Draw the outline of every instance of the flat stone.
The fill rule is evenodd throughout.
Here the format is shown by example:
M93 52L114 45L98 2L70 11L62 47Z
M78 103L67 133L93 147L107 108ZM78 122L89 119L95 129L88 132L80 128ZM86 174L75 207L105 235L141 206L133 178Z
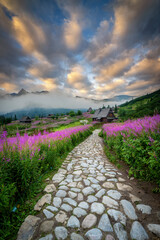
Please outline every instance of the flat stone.
M89 228L93 227L96 223L97 222L97 218L94 214L90 214L88 215L84 218L84 219L82 223L82 228Z
M141 202L142 200L136 196L130 193L129 192L129 196L131 200L133 203L137 202Z
M108 195L116 200L119 200L121 197L122 196L121 193L120 193L116 190L109 190L107 193Z
M58 210L58 208L51 206L47 206L46 209L52 211L53 212L57 212Z
M79 193L78 194L77 200L79 201L83 201L84 197L83 199L83 194Z
M46 236L39 239L40 240L53 240L53 235L51 234L50 234L46 235Z
M51 202L51 194L44 194L46 195L42 196L42 198L38 200L38 201L34 207L34 210L39 211L41 210L45 203L46 203L50 204Z
M88 177L88 181L89 180L93 183L95 184L98 183L98 179L97 181L96 179L92 177Z
M59 190L63 190L67 191L69 188L67 186L63 186L63 185L59 187Z
M59 212L55 217L56 221L60 223L63 223L68 219L66 213L63 211L59 211Z
M76 218L78 217L72 216L71 216L68 221L67 226L67 227L74 228L79 228L80 227L80 223L78 219Z
M56 227L55 229L55 233L57 240L63 240L67 238L68 236L68 232L66 228L64 227Z
M82 191L85 196L89 195L95 192L93 188L91 187L87 187L82 190Z
M58 183L62 181L64 179L64 175L60 173L58 173L54 175L52 179L52 180L54 183Z
M70 198L65 198L64 197L63 202L65 202L71 205L76 207L77 206L77 202L74 200Z
M68 184L68 187L73 187L74 189L77 185L77 182L72 182Z
M40 232L43 233L48 233L52 231L53 230L54 222L55 221L49 220L51 221L48 220L46 221L45 221L41 224L40 228Z
M89 203L96 202L98 200L95 196L91 195L89 195L87 199L88 204Z
M81 166L85 168L89 167L88 166L88 164L86 163L81 163Z
M41 220L40 218L35 216L30 215L26 217L24 222L22 224L18 232L18 235L17 240L28 240L32 239L32 237L36 230Z
M99 229L95 228L90 230L84 235L90 240L101 240L103 236L102 237L102 233Z
M115 240L115 239L112 235L108 234L107 235L105 239L106 240Z
M130 233L130 235L132 239L141 240L145 240L149 239L148 235L142 225L137 221L136 221L134 222L133 222Z
M149 230L150 231L156 235L156 236L160 237L160 224L148 224L147 226Z
M62 168L59 168L58 173L66 174L67 172L68 171Z
M131 191L134 189L130 186L125 184L120 183L116 183L118 189L124 191Z
M108 207L117 209L118 207L118 203L114 200L111 198L107 196L103 196L102 203L103 203Z
M146 214L151 214L151 211L152 209L149 205L139 204L135 207L143 213Z
M113 218L116 222L120 222L121 223L124 225L126 225L126 216L121 212L113 209L109 209L108 211L108 215Z
M53 218L54 214L49 211L45 209L44 208L43 212L47 219L49 219Z
M105 208L103 204L101 203L95 202L91 204L91 212L93 213L102 214L104 212Z
M84 240L84 239L81 235L74 233L72 233L71 236L71 240Z
M135 212L135 210L133 206L129 201L125 200L121 200L120 202L123 208L126 215L132 220L137 220L138 218Z
M82 208L87 209L89 208L89 204L88 203L83 201L84 202L80 202L78 206L78 207Z
M109 182L105 182L102 186L105 188L110 188L114 189L115 187L115 185L113 183Z
M95 196L95 197L100 198L106 193L106 190L104 189L100 189L102 190L99 190Z
M69 191L68 194L70 198L76 198L77 197L77 193L75 193L71 191Z
M108 181L106 182L117 182L118 181L117 178L111 178L106 180Z
M127 181L126 180L120 177L119 176L118 181L123 182Z
M99 181L105 181L106 179L106 177L104 176L98 176L97 179Z
M91 184L89 180L85 179L83 181L85 185L85 186L89 186Z
M81 175L82 173L82 171L80 170L76 170L78 171L74 171L73 174L76 175Z
M98 228L105 232L113 232L113 228L112 227L109 219L107 214L103 214L101 218L100 219L98 226Z
M59 208L62 202L61 198L57 197L54 197L53 201L53 205L58 208Z
M54 184L50 184L46 186L44 190L44 191L48 193L56 191L56 188Z
M114 226L114 230L118 239L121 240L128 240L127 233L124 229L123 225L120 223L115 223Z
M79 188L71 188L71 192L72 191L77 193L81 191Z
M97 191L99 191L101 188L102 187L98 184L92 184L91 187Z
M66 191L62 190L60 190L56 193L56 197L65 197L67 195Z
M67 212L68 212L72 211L72 207L70 205L66 204L62 204L61 207L61 209Z
M83 209L78 207L73 210L73 214L77 216L79 219L79 217L87 215L87 212Z

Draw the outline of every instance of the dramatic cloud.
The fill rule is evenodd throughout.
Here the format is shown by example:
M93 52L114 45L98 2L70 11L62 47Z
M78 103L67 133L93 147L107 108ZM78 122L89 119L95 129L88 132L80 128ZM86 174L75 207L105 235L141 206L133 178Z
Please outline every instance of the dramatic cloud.
M17 91L23 87L28 91L55 90L70 94L90 98L101 99L123 94L138 96L160 88L160 30L159 23L160 1L156 0L148 0L142 1L136 0L94 1L86 0L85 2L81 0L35 0L0 0L0 93Z

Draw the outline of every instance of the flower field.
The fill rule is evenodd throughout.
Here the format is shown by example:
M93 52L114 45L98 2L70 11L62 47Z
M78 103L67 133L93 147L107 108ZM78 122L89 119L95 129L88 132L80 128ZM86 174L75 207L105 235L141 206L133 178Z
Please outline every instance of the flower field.
M68 128L63 130L50 133L45 131L37 135L29 136L25 133L23 137L17 133L17 137L7 137L7 132L3 132L3 133L0 137L0 212L1 218L0 223L2 227L6 228L8 223L9 227L13 219L11 218L15 217L13 210L18 205L25 201L34 191L35 187L40 183L42 175L47 172L52 170L53 171L57 170L60 166L62 162L64 157L78 144L91 134L91 130L92 124L87 125Z
M139 177L143 179L156 182L160 186L160 115L156 115L152 117L146 117L135 120L129 120L123 123L117 123L105 124L103 127L103 134L105 142L109 149L115 153L118 158L126 162L130 167L129 171L130 175L134 175L135 177Z

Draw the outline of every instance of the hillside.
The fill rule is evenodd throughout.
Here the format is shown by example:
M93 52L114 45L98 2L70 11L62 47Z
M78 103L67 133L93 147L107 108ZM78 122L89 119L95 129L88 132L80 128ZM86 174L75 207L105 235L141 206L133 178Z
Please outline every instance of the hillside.
M129 119L131 119L148 115L152 115L155 113L160 113L160 88L159 90L149 94L136 98L130 101L123 104L119 105L119 111L118 109L119 117L124 120L131 118Z

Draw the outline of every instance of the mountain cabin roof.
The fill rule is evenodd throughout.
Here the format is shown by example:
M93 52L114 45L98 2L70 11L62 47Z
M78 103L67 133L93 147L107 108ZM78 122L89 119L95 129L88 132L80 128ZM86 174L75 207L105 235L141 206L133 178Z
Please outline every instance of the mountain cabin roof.
M99 120L103 118L111 119L115 119L115 117L111 108L100 108L96 110L92 118L95 119ZM109 114L110 112L112 116L108 116Z
M21 122L31 122L31 118L29 116L25 116L21 118L20 121Z

